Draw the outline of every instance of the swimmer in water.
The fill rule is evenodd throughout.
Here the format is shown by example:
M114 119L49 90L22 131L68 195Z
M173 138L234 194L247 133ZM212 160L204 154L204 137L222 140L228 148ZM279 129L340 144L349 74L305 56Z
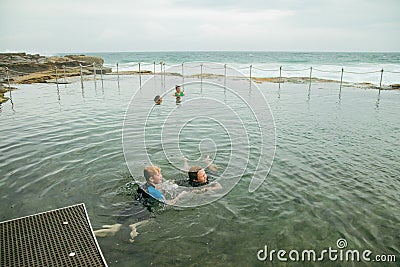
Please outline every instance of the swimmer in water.
M184 91L181 91L181 87L178 85L176 85L175 88L175 92L173 96L177 97L176 98L176 104L179 104L181 101L181 97L185 96L185 95Z
M141 201L148 209L150 212L157 205L166 205L164 204L173 205L184 195L188 193L185 191L181 192L178 196L171 200L166 200L164 196L161 191L156 188L161 184L163 179L160 168L156 166L148 166L144 168L144 176L146 180L146 183L143 187L143 189L140 187L137 188L137 194L136 199ZM123 223L120 219L116 224L110 225L104 225L101 229L94 231L95 236L97 237L114 236L120 229ZM149 219L137 222L128 226L131 230L130 234L131 238L130 241L133 242L133 238L138 235L137 228L139 226L148 223Z
M155 105L156 104L157 105L161 105L162 101L162 97L158 95L154 98Z
M184 91L181 91L181 88L178 84L177 86L176 84L175 89L176 90L174 96L176 97L180 97L185 96Z
M186 158L184 158L184 165L183 170L188 172L188 180L178 180L174 182L179 186L192 187L202 187L197 190L192 191L196 193L205 192L211 190L218 190L222 188L221 184L215 181L210 181L214 178L211 178L210 172L207 174L205 169L199 166L189 167L188 163ZM215 172L218 170L216 165L211 163L211 161L208 155L203 161L207 164L206 167L207 171Z
M161 185L163 177L162 178L161 170L159 167L155 166L148 166L144 168L144 175L146 180L146 184L144 186L144 192L148 194L151 198L165 204L172 205L176 203L183 195L187 193L186 191L180 193L178 196L171 200L166 200L164 196L160 190L159 189L159 185Z

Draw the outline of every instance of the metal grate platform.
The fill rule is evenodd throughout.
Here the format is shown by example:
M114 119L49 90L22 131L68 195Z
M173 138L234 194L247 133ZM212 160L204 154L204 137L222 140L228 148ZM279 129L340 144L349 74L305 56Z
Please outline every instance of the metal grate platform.
M21 266L107 266L106 262L94 236L86 210L84 203L76 205L8 221L0 222L0 266L8 267Z

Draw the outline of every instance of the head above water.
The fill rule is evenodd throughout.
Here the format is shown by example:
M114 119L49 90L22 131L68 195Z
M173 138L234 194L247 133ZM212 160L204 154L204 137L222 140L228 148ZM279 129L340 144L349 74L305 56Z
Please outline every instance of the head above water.
M155 166L146 166L144 169L144 176L146 180L147 183L153 185L153 186L158 184L162 183L162 177L161 170L159 167Z
M162 97L158 95L154 98L154 103L155 101L156 105L160 105L162 102Z
M202 167L198 166L194 166L190 168L188 174L190 183L200 183L200 184L208 182L207 181L207 175Z

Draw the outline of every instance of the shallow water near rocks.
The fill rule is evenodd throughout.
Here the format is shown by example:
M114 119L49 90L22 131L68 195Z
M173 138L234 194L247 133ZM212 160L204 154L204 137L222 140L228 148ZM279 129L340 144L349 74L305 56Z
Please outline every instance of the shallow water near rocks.
M354 88L343 88L340 97L337 84L312 84L310 91L307 84L277 84L263 83L258 86L268 100L275 119L276 133L276 152L271 171L261 187L253 193L247 192L251 176L245 175L229 193L217 201L200 207L175 209L171 208L155 213L149 223L138 228L139 234L133 243L129 242L129 231L126 226L113 237L98 238L100 246L109 266L174 265L209 265L265 266L257 257L257 252L266 245L271 249L313 249L320 251L329 247L336 248L336 242L340 237L347 240L349 249L370 250L375 254L396 254L399 258L400 248L400 193L399 165L400 125L399 113L400 91L382 91L378 97L378 90L365 90ZM0 114L2 139L0 145L0 221L6 220L84 202L94 230L105 224L112 224L125 208L133 204L133 198L123 190L130 179L122 148L122 129L127 105L139 86L138 76L121 76L119 84L115 76L109 76L104 82L85 81L83 90L79 82L57 87L53 85L22 85L12 93L12 100L2 104ZM159 162L166 179L175 173L166 162ZM211 133L219 146L229 145L225 136ZM223 167L227 156L223 154L215 162ZM141 215L133 214L129 220L135 221ZM186 150L191 148L190 142L186 141ZM144 159L136 158L140 165ZM236 166L239 170L244 166Z

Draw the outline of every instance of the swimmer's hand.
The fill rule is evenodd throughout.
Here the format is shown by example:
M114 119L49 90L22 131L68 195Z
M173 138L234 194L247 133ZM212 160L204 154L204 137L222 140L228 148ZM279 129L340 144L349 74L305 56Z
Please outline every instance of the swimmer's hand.
M181 192L178 196L171 200L168 200L167 203L169 205L173 205L183 196L189 193L186 191L182 191L184 192Z
M200 188L202 189L193 190L193 193L200 194L198 193L203 193L208 191L208 188Z
M221 184L217 182L213 182L213 183L209 185L206 187L200 188L202 189L193 190L192 192L196 193L199 194L197 193L202 193L212 190L218 190L222 189L222 188Z

